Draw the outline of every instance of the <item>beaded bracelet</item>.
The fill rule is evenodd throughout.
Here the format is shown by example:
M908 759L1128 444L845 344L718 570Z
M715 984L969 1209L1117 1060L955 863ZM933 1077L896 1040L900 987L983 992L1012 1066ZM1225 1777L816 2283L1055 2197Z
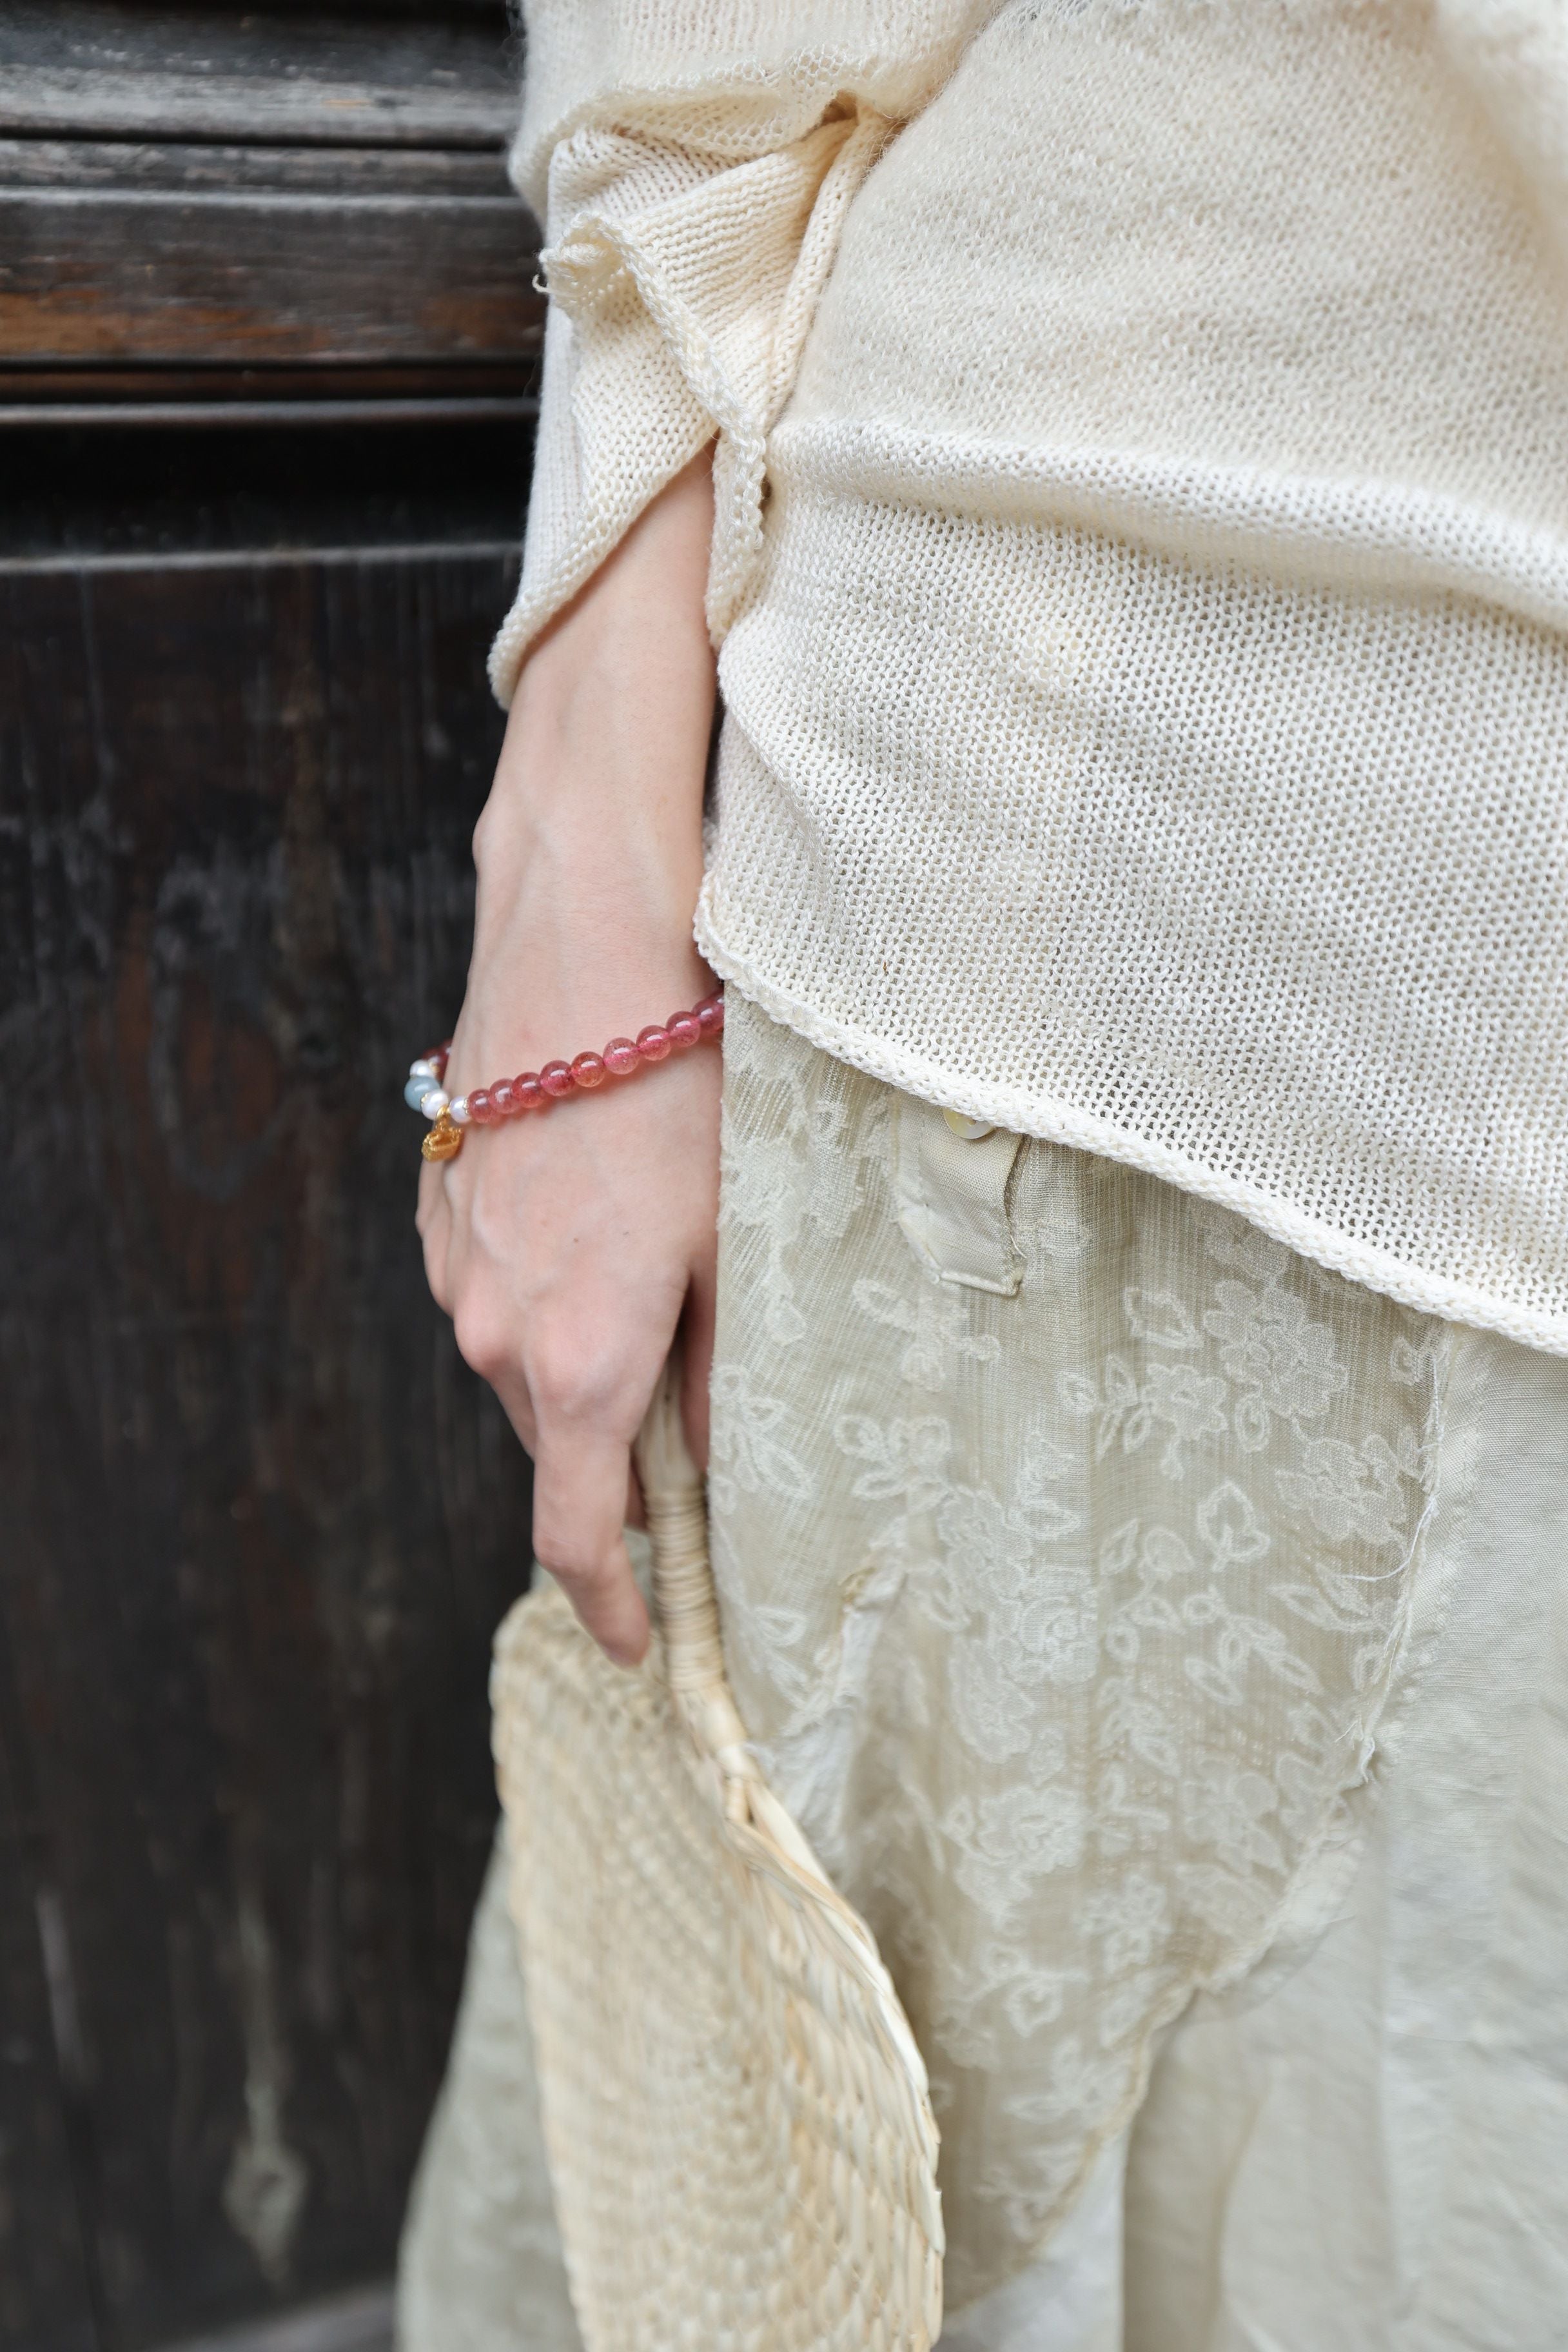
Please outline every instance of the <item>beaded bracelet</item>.
M450 1050L450 1040L411 1065L404 1098L433 1123L421 1146L424 1158L434 1162L453 1159L460 1150L466 1127L496 1123L524 1112L540 1110L574 1092L596 1088L609 1077L629 1077L640 1068L722 1034L724 1013L722 993L713 993L689 1010L675 1013L663 1024L645 1027L635 1039L615 1037L599 1053L583 1052L569 1063L562 1059L451 1099L441 1087Z

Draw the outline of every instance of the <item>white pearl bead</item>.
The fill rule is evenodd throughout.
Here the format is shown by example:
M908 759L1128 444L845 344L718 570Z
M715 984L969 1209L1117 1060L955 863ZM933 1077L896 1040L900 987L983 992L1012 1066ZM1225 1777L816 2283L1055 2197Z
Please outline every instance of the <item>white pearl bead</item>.
M418 1058L410 1065L409 1073L410 1079L421 1077L434 1080L437 1075L434 1062L428 1058Z
M464 1126L470 1122L471 1115L467 1096L460 1096L452 1099L448 1106L448 1115L456 1125Z
M962 1113L951 1108L946 1108L942 1112L944 1121L952 1134L963 1140L973 1141L983 1139L995 1131L994 1124Z
M433 1121L444 1111L448 1108L448 1098L446 1093L438 1087L434 1088L424 1095L419 1106L422 1115Z

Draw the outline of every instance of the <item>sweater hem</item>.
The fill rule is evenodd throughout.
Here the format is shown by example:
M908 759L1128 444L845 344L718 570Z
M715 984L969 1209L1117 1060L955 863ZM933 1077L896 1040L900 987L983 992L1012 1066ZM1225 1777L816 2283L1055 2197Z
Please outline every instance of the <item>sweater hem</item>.
M747 959L731 951L715 928L705 892L694 923L695 943L714 971L773 1019L836 1058L905 1093L1016 1133L1078 1149L1140 1170L1237 1213L1297 1254L1373 1291L1443 1320L1490 1332L1541 1351L1568 1358L1568 1317L1533 1308L1365 1244L1248 1180L1226 1175L1194 1159L1049 1095L973 1080L808 1004L769 982Z

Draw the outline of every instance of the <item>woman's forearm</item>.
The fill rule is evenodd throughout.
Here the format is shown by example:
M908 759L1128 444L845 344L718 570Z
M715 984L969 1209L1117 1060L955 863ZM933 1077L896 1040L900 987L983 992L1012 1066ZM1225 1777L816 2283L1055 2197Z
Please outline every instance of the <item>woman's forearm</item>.
M714 707L714 663L702 611L712 511L710 462L705 453L669 485L533 652L521 679L491 794L475 835L479 888L474 976L487 998L527 973L530 1008L486 1004L486 1024L526 1017L531 1036L543 1020L564 1020L586 1039L663 1016L688 989L700 993L704 974L691 942L691 919L701 874L701 798Z
M476 845L479 887L474 954L446 1077L453 1094L660 1021L711 987L690 935L701 867L702 797L716 686L702 604L712 511L705 459L671 483L537 647L524 671ZM640 1656L648 1629L624 1543L632 1443L678 1325L685 1318L689 1433L703 1451L717 1237L719 1057L694 1050L627 1084L479 1131L457 1158L424 1170L418 1215L433 1294L453 1317L462 1355L492 1383L535 1464L534 1547L612 1656Z

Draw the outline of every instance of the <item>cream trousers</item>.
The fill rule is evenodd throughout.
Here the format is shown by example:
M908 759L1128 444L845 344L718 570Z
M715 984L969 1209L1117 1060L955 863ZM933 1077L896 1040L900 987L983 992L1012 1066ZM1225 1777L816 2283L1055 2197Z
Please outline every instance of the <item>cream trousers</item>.
M825 1863L873 1924L928 2058L941 2129L952 2352L1556 2352L1568 2324L1568 1364L1419 1316L1302 1260L1236 1217L1116 1163L997 1131L974 1132L822 1055L731 994L710 1509L731 1676L746 1719ZM405 2352L553 2352L574 2342L549 2210L516 1967L495 1886L482 1904L455 2055L410 2211L401 2290Z

